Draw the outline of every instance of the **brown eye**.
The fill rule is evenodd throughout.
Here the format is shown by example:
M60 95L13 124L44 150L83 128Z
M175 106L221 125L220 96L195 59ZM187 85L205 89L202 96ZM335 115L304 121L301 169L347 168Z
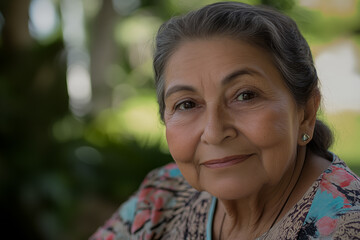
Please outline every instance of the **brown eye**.
M176 106L176 109L179 110L187 110L191 109L195 107L195 103L191 101L185 101L181 103Z
M254 92L248 91L247 92L243 92L238 95L236 99L236 100L241 101L245 101L253 99L255 96L256 98L256 94Z

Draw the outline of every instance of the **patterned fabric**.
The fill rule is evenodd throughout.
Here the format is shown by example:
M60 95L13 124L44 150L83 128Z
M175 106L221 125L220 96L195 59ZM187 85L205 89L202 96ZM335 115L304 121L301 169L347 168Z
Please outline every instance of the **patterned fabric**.
M340 159L336 158L332 165L323 173L318 185L314 199L299 234L299 239L309 239L330 237L333 239L356 239L360 239L360 182L359 177L349 170L349 168Z
M99 229L90 239L104 239L108 240L117 239L121 240L138 239L205 239L207 218L212 198L207 192L198 192L189 185L182 176L179 170L175 164L169 164L162 168L150 172L141 185L137 193L121 206L111 219L106 222L105 226Z
M212 215L216 200L209 194L205 192L199 192L192 188L185 180L175 164L169 164L148 174L137 193L121 206L117 212L90 238L91 240L166 239L211 239L211 231ZM298 202L273 228L258 239L298 239L302 240L309 239L360 239L360 179L338 157L334 156L334 160L328 169L319 177Z
M302 240L319 239L360 239L360 179L347 167L345 163L336 156L334 156L334 160L327 170L325 170L293 208L267 233L258 239L298 239Z

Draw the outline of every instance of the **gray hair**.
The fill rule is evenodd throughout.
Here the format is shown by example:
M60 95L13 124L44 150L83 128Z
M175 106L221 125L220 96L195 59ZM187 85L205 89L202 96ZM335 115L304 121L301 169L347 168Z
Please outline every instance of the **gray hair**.
M209 5L197 10L189 13L183 16L171 18L160 27L156 39L156 43L153 63L155 75L155 86L156 86L160 117L164 121L164 111L165 107L164 96L164 72L166 67L166 63L182 42L186 40L206 38L214 36L223 36L244 41L262 48L270 53L276 66L282 75L285 83L298 105L304 105L313 94L319 91L318 86L319 82L316 70L314 66L311 51L306 41L298 29L297 25L292 19L281 13L265 7L248 5L243 3L235 2L221 2ZM311 141L308 145L312 151L324 157L329 158L329 153L327 149L332 145L332 133L321 121L317 120L314 135Z

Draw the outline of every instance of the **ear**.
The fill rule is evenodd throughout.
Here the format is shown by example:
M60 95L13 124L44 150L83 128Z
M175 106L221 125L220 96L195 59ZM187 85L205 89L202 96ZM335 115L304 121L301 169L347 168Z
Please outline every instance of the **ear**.
M303 116L301 120L300 118L300 123L298 137L298 143L300 146L304 146L310 141L313 136L316 122L316 117L318 109L319 109L321 97L320 93L318 89L316 89L308 100L303 107L302 112ZM310 138L305 137L305 139L303 139L304 135L305 134Z

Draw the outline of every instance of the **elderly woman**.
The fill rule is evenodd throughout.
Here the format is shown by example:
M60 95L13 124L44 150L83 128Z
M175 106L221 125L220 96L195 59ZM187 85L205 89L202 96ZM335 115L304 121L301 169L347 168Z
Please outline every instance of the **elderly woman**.
M223 2L210 5L181 17L175 17L162 25L157 35L154 62L156 84L161 117L166 127L166 134L170 152L176 163L153 171L145 179L137 193L124 203L108 222L93 235L92 239L313 239L319 238L334 239L352 239L360 237L360 179L338 157L328 151L332 138L330 130L316 118L321 98L318 86L318 79L309 47L293 21L284 15L269 9L232 2Z

